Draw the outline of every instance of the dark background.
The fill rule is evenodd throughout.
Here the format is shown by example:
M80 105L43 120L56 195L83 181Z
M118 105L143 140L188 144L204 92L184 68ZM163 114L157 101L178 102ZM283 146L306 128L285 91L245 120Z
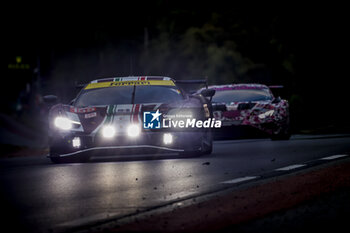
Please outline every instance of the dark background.
M144 75L160 75L169 76L175 79L208 78L210 84L220 84L250 82L285 86L284 90L278 94L290 101L293 127L294 132L328 133L350 132L347 114L348 105L347 84L348 75L347 31L347 20L344 6L316 5L309 6L286 3L282 5L253 5L242 7L231 1L215 1L207 2L158 0L160 1L131 1L126 4L118 1L111 5L100 3L76 5L66 4L55 1L46 6L20 3L4 7L6 14L2 31L4 51L1 99L1 113L20 120L33 117L35 119L45 116L45 107L42 101L42 96L49 94L59 95L61 101L68 103L78 91L74 87L76 83L85 83L94 79L113 76Z

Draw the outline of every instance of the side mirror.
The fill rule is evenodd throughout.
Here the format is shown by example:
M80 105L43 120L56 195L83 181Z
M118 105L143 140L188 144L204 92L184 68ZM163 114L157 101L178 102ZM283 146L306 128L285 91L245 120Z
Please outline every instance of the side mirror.
M217 90L211 89L205 89L201 91L201 95L203 95L205 97L210 97L210 98L214 96L216 91Z
M71 100L69 104L69 105L73 105L76 99L77 98L75 98Z
M44 103L54 105L52 104L56 104L58 100L58 97L54 95L47 95L43 97L43 99Z
M279 97L274 98L272 101L272 103L277 103L281 102L281 97L277 96Z
M220 103L212 103L213 112L214 111L227 111L226 104Z

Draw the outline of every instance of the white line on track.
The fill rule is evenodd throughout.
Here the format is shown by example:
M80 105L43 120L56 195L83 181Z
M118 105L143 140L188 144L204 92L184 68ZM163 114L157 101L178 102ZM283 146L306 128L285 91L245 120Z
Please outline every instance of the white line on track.
M340 155L335 155L327 157L322 158L319 160L331 160L339 158L349 156L346 154L342 154Z
M237 178L234 179L221 182L219 183L226 184L233 184L242 182L259 178L259 176L247 176L243 177ZM288 171L299 168L307 166L307 164L293 164L295 165L291 165L284 167L275 169L275 171ZM335 155L327 157L321 158L318 160L331 160L335 159L350 156L347 154L338 154L340 155Z
M296 165L292 165L276 169L274 170L277 171L287 171L295 169L306 166L306 164L294 164Z
M259 177L257 176L248 176L244 177L237 178L230 180L221 182L221 183L226 184L230 184L239 183L245 181L255 179Z

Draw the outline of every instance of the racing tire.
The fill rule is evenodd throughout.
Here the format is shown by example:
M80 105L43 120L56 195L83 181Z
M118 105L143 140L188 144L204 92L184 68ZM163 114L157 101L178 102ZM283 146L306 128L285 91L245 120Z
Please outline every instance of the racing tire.
M203 143L202 146L202 152L200 152L204 155L210 155L213 151L213 142L212 137L211 135L211 139L209 143L210 144Z
M280 131L280 133L276 134L274 134L270 136L271 140L275 141L278 140L289 140L291 136L290 129L289 131L289 126L287 126L287 127Z
M208 149L202 152L203 155L208 155L212 153L213 148L212 144Z
M180 155L188 156L189 157L193 157L203 155L208 155L212 153L213 149L213 136L211 131L208 131L203 137L201 143L201 148L200 150L186 151L180 153Z
M291 118L287 117L285 122L283 126L281 126L280 132L276 134L274 134L270 136L271 140L275 141L276 140L289 140L291 136L290 123L290 119Z
M202 142L202 154L204 155L208 155L212 153L213 147L213 136L211 131L210 130L206 136L206 139L207 143L205 143L204 139Z

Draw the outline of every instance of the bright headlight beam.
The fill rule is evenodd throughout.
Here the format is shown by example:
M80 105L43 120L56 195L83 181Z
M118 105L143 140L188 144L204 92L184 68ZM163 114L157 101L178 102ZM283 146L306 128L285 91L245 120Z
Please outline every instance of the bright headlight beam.
M72 146L75 148L79 148L81 145L81 141L79 137L74 137L72 141Z
M173 138L172 134L168 133L165 133L163 136L163 140L164 144L171 144L173 142Z
M264 113L258 115L259 118L262 119L266 118L268 116L272 116L274 112L274 110L270 110L268 111L267 111Z
M127 129L127 133L129 137L135 137L139 136L141 130L139 126L137 125L129 125Z
M114 137L114 136L116 132L114 127L110 125L106 125L108 126L104 126L102 130L102 133L103 137L107 138L111 138Z
M65 117L56 117L54 121L54 125L58 128L65 130L68 130L72 128L72 121L69 119Z

